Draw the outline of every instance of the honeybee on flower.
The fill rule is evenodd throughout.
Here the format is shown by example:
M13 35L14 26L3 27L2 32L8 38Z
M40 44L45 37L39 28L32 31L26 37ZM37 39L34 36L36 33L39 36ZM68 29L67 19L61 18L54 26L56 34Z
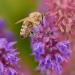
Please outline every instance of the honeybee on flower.
M39 12L34 12L30 13L28 17L26 17L23 19L22 19L16 23L24 22L23 23L20 31L20 35L24 38L25 38L31 35L32 33L33 28L37 26L41 23L43 15Z

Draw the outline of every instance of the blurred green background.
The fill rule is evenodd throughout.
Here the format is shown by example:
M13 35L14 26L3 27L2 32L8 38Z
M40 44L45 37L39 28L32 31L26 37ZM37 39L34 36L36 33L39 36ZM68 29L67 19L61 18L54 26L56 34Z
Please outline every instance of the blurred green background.
M37 75L36 71L34 71L34 70L37 65L37 64L34 59L35 58L30 56L31 53L30 40L29 38L23 39L21 39L19 33L21 26L21 24L16 24L14 23L21 19L27 16L28 16L29 13L36 10L38 4L38 0L0 0L0 16L2 17L8 22L8 26L9 30L13 32L14 34L15 35L16 35L18 43L17 42L17 47L20 53L20 55L21 61L24 67L23 68L27 70L29 70L27 71L31 73L28 75Z

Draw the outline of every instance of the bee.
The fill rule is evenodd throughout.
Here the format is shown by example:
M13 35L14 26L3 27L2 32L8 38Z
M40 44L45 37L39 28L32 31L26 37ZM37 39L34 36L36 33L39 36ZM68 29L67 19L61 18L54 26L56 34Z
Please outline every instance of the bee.
M29 16L23 19L22 19L16 23L18 23L23 22L20 32L20 36L24 38L28 37L29 36L33 33L32 31L34 27L38 26L41 22L42 20L42 15L43 17L42 13L38 12L33 12L29 14Z

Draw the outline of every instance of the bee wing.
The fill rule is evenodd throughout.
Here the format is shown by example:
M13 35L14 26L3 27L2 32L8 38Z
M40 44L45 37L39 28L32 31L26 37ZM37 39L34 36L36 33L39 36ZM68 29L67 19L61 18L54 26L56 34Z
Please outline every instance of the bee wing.
M25 19L26 18L22 19L16 22L15 24L17 24L23 22Z

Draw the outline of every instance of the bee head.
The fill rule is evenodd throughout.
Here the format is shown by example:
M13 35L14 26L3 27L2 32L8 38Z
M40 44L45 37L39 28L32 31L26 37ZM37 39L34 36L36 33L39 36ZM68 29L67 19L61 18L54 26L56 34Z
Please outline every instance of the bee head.
M42 14L39 12L32 12L29 16L32 20L34 22L40 22L42 19Z

